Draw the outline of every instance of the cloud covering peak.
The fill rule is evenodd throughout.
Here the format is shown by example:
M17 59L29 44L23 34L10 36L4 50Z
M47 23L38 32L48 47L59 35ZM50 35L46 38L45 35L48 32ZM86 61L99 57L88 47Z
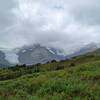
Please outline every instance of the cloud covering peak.
M0 48L10 48L12 49L21 47L25 45L35 44L38 43L45 46L58 48L63 50L67 53L65 54L70 53L74 51L78 48L85 44L87 44L93 42L100 42L100 38L99 40L100 34L100 0L86 0L82 1L78 0L32 0L12 0L6 1L8 0L6 0L0 1Z

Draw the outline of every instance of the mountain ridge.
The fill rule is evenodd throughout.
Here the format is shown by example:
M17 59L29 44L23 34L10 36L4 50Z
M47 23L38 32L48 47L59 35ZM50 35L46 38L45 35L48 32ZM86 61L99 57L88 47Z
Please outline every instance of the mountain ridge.
M44 63L49 62L53 60L58 60L56 61L67 59L71 59L69 58L75 57L81 55L87 54L88 55L92 54L92 52L94 53L98 51L98 53L100 49L98 49L97 45L95 43L91 43L91 44L86 45L81 48L72 54L68 55L64 55L64 53L60 50L53 48L42 46L38 44L36 45L24 46L21 48L17 48L13 50L16 54L18 56L18 60L16 64L27 64L32 65L30 64ZM7 65L11 65L11 63L10 63L6 60L4 52L1 51L0 61L2 66ZM11 55L10 58L13 59L13 58ZM11 54L11 51L10 52Z

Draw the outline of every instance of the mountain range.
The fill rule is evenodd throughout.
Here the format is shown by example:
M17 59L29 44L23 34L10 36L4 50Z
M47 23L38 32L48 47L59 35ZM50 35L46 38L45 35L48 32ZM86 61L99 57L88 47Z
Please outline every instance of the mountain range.
M54 48L50 48L43 46L42 46L38 44L37 45L25 46L21 48L18 49L16 54L18 57L18 62L19 60L18 64L26 64L28 65L40 63L44 63L54 60L58 60L58 61L60 60L69 59L76 56L83 55L87 53L90 53L91 55L91 52L99 52L100 54L100 49L98 49L98 47L95 43L91 43L91 44L86 45L79 49L75 52L69 55L64 55L64 53L60 50ZM0 51L0 66L7 66L12 64L10 62L6 60L5 53L2 51ZM14 58L9 58L12 59Z
M84 46L75 52L69 55L67 55L67 58L75 57L81 55L87 54L88 53L92 53L92 52L97 50L99 48L97 44L93 43L89 43L91 44L88 44Z

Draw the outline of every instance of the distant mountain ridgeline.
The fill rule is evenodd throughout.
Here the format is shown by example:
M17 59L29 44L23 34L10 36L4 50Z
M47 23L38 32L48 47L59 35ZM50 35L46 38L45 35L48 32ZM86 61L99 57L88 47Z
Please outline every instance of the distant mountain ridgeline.
M59 50L53 48L49 48L39 45L25 46L19 49L18 48L16 55L18 56L18 60L20 62L16 64L23 64L30 65L39 63L43 64L49 62L53 60L57 60L57 61L61 60L68 59L82 55L96 55L100 54L100 49L98 49L97 45L93 43L91 44L89 44L84 46L72 54L68 55L64 55L64 53L63 53ZM12 65L11 63L6 60L5 53L1 51L0 52L0 64L1 68L3 65L4 67L7 66ZM10 57L9 59L15 59L11 57Z
M75 52L69 55L67 55L67 58L76 57L77 56L84 55L89 53L93 54L91 53L95 51L96 53L96 51L99 47L96 45L98 44L92 43L89 44L84 46Z

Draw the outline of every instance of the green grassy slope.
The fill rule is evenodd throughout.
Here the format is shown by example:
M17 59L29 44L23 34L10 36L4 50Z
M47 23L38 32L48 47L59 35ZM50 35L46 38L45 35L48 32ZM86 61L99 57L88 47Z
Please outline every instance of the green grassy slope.
M26 65L21 66L17 66L13 68L3 69L0 70L0 100L100 100L100 56L92 56L88 55L86 56L82 56L74 58L73 59L59 62L55 62L41 65L41 64L34 65L30 66L24 66Z

